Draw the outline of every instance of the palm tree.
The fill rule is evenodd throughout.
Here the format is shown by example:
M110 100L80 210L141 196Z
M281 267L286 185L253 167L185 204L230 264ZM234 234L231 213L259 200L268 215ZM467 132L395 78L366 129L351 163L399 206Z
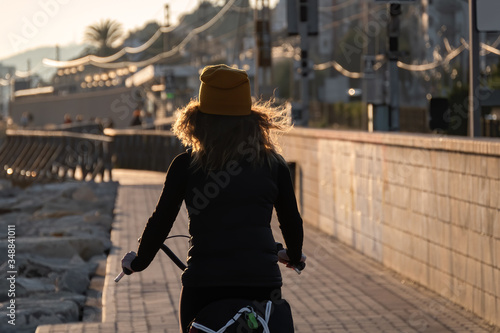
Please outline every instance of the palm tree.
M95 54L99 56L108 56L114 53L116 44L121 40L123 36L123 32L122 25L114 20L107 19L101 21L86 28L85 33L84 39L95 47Z

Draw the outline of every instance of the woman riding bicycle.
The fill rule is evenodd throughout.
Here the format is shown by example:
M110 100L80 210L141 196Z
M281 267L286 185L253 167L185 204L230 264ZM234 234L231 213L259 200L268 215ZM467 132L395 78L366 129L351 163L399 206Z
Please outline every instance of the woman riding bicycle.
M298 264L306 259L302 255L303 229L297 206L289 170L285 161L279 153L274 137L277 131L284 131L289 128L282 110L271 107L271 103L252 103L248 76L245 71L231 68L225 65L204 67L200 77L201 82L198 101L193 100L182 110L172 130L189 150L177 156L168 169L163 189L155 210L146 224L137 253L129 252L122 260L122 266L133 272L142 271L150 264L172 227L183 201L187 207L191 245L188 253L187 268L182 275L182 290L180 300L180 324L183 332L187 332L187 327L201 309L210 303L223 299L236 298L260 301L281 299L282 280L275 243L270 225L274 207L287 248L289 267Z

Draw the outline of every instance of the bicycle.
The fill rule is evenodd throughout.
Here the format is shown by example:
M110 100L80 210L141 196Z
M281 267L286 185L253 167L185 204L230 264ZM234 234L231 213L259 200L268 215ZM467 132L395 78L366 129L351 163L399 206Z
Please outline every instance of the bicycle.
M285 299L281 298L278 300L269 300L261 302L244 299L226 299L214 302L202 309L197 315L195 319L189 326L189 333L207 332L205 333L258 332L266 333L275 332L289 333L293 332L293 320L290 306ZM286 252L281 243L276 242L276 249L280 262L293 269L300 275L306 265L304 261L295 266L290 265ZM163 242L161 249L176 265L183 272L188 266ZM117 284L124 275L128 275L132 273L125 268L122 271L114 280ZM190 238L189 236L183 235L168 236L166 240L181 237ZM216 331L209 327L219 327Z

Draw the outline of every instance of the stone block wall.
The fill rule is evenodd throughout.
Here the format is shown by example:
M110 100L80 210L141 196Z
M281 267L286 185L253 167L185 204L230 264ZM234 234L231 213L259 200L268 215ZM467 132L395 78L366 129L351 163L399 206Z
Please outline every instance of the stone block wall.
M500 327L500 140L476 139L393 133L372 133L296 128L281 138L283 154L288 161L296 163L296 194L304 221L317 227L384 265L459 304Z

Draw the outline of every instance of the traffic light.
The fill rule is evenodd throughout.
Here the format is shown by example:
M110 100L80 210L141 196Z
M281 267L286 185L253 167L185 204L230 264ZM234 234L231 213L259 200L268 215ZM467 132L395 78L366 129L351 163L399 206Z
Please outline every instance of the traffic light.
M397 4L391 3L389 9L391 19L389 27L389 52L392 53L398 52L399 47L398 43L399 31L399 17L401 14L401 5Z
M449 122L446 121L445 114L449 108L449 104L448 99L439 97L431 98L429 107L430 111L430 117L429 126L431 130L447 130Z
M318 8L318 0L287 0L287 9L288 35L290 36L299 34L299 26L300 22L307 22L307 31L309 36L317 36L319 31Z

